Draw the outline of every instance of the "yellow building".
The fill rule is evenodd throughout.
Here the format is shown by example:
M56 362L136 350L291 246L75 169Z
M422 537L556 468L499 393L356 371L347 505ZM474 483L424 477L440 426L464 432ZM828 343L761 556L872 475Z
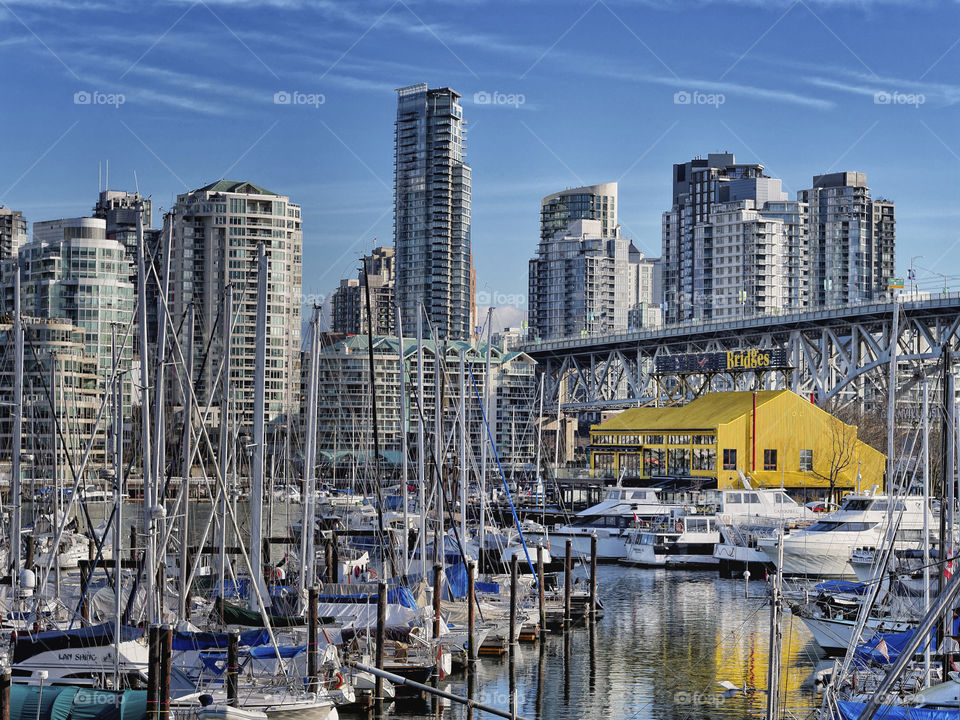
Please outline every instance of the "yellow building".
M740 472L756 487L829 488L832 477L839 492L858 489L867 489L872 485L883 486L885 455L857 439L857 426L847 425L790 390L773 391L709 393L681 407L628 409L606 422L590 428L590 465L598 475L650 480L656 478L691 478L693 483L724 488L741 487Z

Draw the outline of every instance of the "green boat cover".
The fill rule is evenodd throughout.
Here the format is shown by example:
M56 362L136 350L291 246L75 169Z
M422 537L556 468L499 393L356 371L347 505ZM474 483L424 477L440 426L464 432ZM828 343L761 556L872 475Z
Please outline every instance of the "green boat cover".
M146 720L146 691L133 690L117 691L71 686L45 686L16 684L11 685L10 720Z

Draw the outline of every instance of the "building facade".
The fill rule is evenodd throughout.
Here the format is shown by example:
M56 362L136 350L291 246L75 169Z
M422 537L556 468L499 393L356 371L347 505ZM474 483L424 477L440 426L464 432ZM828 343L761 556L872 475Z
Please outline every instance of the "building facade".
M173 223L169 301L174 325L180 324L191 304L197 309L193 342L196 391L201 408L210 400L219 366L223 357L222 320L225 289L229 283L233 290L233 331L231 337L230 387L240 427L250 428L253 421L256 313L258 274L258 247L264 244L269 263L267 357L265 419L268 423L296 409L301 335L302 238L300 206L283 196L248 182L222 180L178 196L169 222ZM171 383L171 391L177 399L178 383ZM213 395L216 404L220 391Z
M353 336L322 348L319 364L318 421L318 452L330 473L335 465L343 470L356 460L373 457L373 426L367 336ZM404 339L401 345L395 337L374 337L374 352L380 449L382 456L395 465L399 464L404 428L408 434L411 458L416 458L417 434L422 409L428 457L433 447L437 398L436 385L437 349L432 340L423 342L423 398L417 402L418 369L416 340ZM528 468L534 462L536 397L535 362L524 353L490 347L490 409L488 420L500 460L506 474ZM440 343L441 394L444 448L459 422L461 353L465 364L467 445L477 466L481 464L481 445L486 437L480 398L484 395L486 344L473 342L453 341ZM401 371L405 374L408 394L407 417L401 417ZM488 453L488 469L496 471L496 458L492 452ZM459 439L449 449L455 454L459 449ZM415 473L416 463L411 459L411 473ZM308 372L308 362L304 362L304 378Z
M814 498L823 498L831 483L841 491L867 489L872 485L884 485L885 456L857 438L858 427L843 423L809 401L788 390L708 393L682 407L629 409L590 430L591 467L596 474L627 478L646 485L672 477L679 486L722 489L743 487L742 477L746 477L752 487L782 487L801 495L810 489Z
M895 226L894 203L887 200L873 200L863 172L839 172L814 176L812 189L800 191L799 199L809 205L810 224L811 291L814 305L830 306L884 299L889 295L888 282L894 276Z
M0 262L15 257L18 249L28 242L27 223L21 211L12 210L0 205Z
M650 258L634 246L632 241L629 246L627 317L627 330L653 329L662 326L662 264L660 258Z
M395 249L387 247L377 247L368 255L363 257L357 278L343 279L331 298L332 332L348 334L368 333L370 329L367 320L366 285L370 286L370 306L373 319L373 335L390 335L395 333Z
M471 260L471 170L465 161L465 127L459 94L448 88L430 90L424 83L399 89L395 136L394 233L396 256L396 301L400 308L404 328L415 328L420 303L440 338L462 340L472 333Z
M659 262L645 257L621 234L617 218L618 190L617 182L565 190L546 197L541 201L541 237L535 257L528 262L528 321L530 338L543 340L587 334L627 330L632 322L656 322L653 306L658 306Z

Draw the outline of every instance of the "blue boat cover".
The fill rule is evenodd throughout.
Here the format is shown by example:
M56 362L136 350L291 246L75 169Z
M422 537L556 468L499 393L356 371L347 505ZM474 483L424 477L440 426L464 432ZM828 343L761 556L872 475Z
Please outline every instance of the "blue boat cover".
M870 640L858 646L855 651L855 660L865 663L886 664L895 663L914 634L915 629L905 631L875 634ZM876 648L882 640L886 645L887 658ZM935 631L931 631L931 644L935 643ZM922 653L925 648L921 647L916 651Z
M113 691L71 686L40 686L13 684L11 688L10 720L146 720L146 691Z
M822 592L839 593L844 593L860 595L865 594L868 588L866 584L856 582L840 580L829 580L816 585L815 589Z
M464 598L467 594L467 587L468 581L466 567L461 561L453 565L449 566L444 570L447 581L447 586L452 598Z
M353 594L319 594L318 603L367 604L377 604L377 595L370 593L355 593ZM409 589L404 587L398 587L387 590L387 604L398 604L414 610L419 609L413 596Z
M956 720L958 713L956 709L936 708L923 708L904 706L881 705L875 717L885 720ZM839 714L836 716L837 720L857 720L865 707L865 703L838 701Z
M500 587L499 583L475 581L475 591L490 594L500 594Z
M250 657L257 659L277 658L277 653L273 645L251 648L249 652ZM306 645L300 645L296 646L279 646L279 654L280 658L292 658L298 656L306 651Z
M174 631L172 645L173 650L180 651L219 649L226 649L228 645L228 633L200 632L186 632ZM265 629L245 631L240 634L239 646L260 646L269 643L269 632Z

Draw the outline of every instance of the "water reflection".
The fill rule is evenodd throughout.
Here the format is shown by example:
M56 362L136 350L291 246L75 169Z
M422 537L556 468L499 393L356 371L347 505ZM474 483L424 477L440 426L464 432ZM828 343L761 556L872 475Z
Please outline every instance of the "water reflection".
M474 695L478 701L509 710L512 685L516 687L518 715L539 720L562 720L588 717L592 720L660 720L674 718L727 718L762 717L766 702L767 637L769 625L769 607L762 597L744 598L742 581L720 579L713 573L694 573L601 566L598 574L606 611L594 629L577 626L566 639L550 635L540 647L522 645L516 656L515 681L510 680L510 661L485 658L477 666ZM802 717L819 704L813 690L805 685L820 655L803 625L787 614L784 618L781 692L785 693L784 707ZM391 717L421 720L432 717L428 704L395 709ZM728 699L716 682L725 679L749 691ZM467 718L467 709L456 705L443 709L442 718ZM467 694L467 679L460 676L446 686L452 693ZM752 582L751 594L760 594L766 586ZM471 716L478 719L492 717L478 711Z

